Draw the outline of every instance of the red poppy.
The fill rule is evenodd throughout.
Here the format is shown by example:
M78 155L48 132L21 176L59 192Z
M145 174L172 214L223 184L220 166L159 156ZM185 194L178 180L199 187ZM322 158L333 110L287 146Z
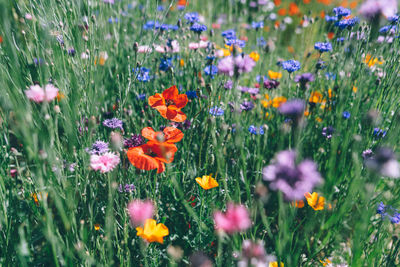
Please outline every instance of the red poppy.
M162 143L155 141L150 141L143 145L137 147L133 147L128 150L127 154L128 158L132 165L139 169L146 170L150 170L157 169L157 173L162 173L165 169L164 163L170 163L173 161L175 152L177 151L177 147L173 144L164 142Z
M183 137L184 135L180 130L174 127L167 127L162 131L164 132L155 132L151 127L147 127L142 129L141 134L143 137L151 141L155 141L169 143L171 144L179 142Z
M148 101L149 105L159 111L162 117L175 122L182 122L186 120L186 115L180 110L188 104L188 99L186 94L180 94L176 86L172 86L164 91L162 94L157 93L153 96L150 96Z

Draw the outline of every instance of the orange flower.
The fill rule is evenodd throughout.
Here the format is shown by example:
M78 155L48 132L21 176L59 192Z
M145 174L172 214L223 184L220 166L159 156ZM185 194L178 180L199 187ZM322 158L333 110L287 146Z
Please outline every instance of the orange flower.
M382 65L384 63L383 59L382 61L378 60L378 58L375 58L373 57L369 54L368 53L365 57L364 62L366 64L371 68L376 64Z
M100 230L100 224L95 224L94 227L95 230L98 231Z
M0 34L0 44L3 43L3 38Z
M284 103L287 101L287 98L283 96L277 96L279 97L275 97L272 101L272 105L274 108L278 108Z
M285 8L280 8L282 9L279 9L277 13L279 14L277 15L284 16L285 16L287 11L286 10Z
M275 6L279 6L281 4L281 0L274 0L274 2Z
M202 178L198 177L195 179L196 181L202 188L206 190L214 188L219 186L218 182L210 175L203 175Z
M137 147L133 147L128 150L127 156L132 165L139 169L146 170L150 170L157 169L157 173L162 173L165 169L164 163L170 163L173 161L175 152L177 151L177 147L173 144L165 142L161 143L157 141L150 141L143 145Z
M292 16L298 14L299 14L300 11L298 5L297 7L296 3L292 2L291 4L290 2L289 9L289 15Z
M318 197L318 193L315 192L311 194L307 192L306 194L305 192L305 196L307 200L309 206L310 206L315 210L322 210L324 209L325 199L326 198L322 197L323 196Z
M275 72L271 70L270 71L269 69L268 74L271 79L277 80L275 79L280 79L282 77L282 73L280 72Z
M314 91L316 92L312 92L309 99L309 102L314 103L322 103L324 101L323 96L319 91Z
M163 237L168 235L169 234L169 230L168 229L164 224L160 223L157 224L155 220L153 219L147 219L145 223L144 228L140 227L136 228L137 232L137 236L139 236L151 243L152 242L157 242L163 244Z
M153 96L150 96L148 101L149 105L157 110L161 115L163 117L172 121L177 122L182 122L186 120L186 115L181 110L181 108L185 107L188 102L187 94L180 94L176 86L175 85L165 90L162 94L157 93Z
M334 38L335 35L334 32L329 32L327 35L328 39L330 39L330 40Z
M300 200L296 201L292 201L292 206L299 208L303 208L304 206L304 202L303 200Z
M256 62L259 60L260 56L256 51L254 51L250 53L249 56L251 58Z
M178 129L174 127L167 127L162 131L164 132L155 132L151 127L147 127L142 129L141 134L142 136L150 141L153 141L161 143L163 142L167 143L172 144L179 142L183 138L184 134Z

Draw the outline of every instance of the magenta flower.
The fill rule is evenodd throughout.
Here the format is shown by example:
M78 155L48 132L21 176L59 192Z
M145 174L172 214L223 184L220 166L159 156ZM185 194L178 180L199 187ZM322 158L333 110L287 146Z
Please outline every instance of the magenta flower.
M40 103L44 101L50 102L52 100L57 97L58 92L58 88L55 87L51 84L47 84L44 89L38 85L36 85L30 86L29 90L26 90L25 93L28 99L29 99L37 103Z
M251 225L251 221L249 217L249 214L245 206L241 205L236 205L232 203L229 203L225 214L219 211L214 212L214 216L215 228L219 231L223 231L227 233L231 233L238 232L248 229Z
M97 155L95 154L91 155L90 162L90 167L94 170L98 170L102 173L104 173L108 172L112 170L119 164L120 160L119 155L118 155L114 153L108 152L101 155Z
M144 201L137 199L138 200L134 200L128 204L128 211L132 225L134 226L141 225L145 223L146 219L152 218L154 213L154 206L152 202L153 201L148 200Z

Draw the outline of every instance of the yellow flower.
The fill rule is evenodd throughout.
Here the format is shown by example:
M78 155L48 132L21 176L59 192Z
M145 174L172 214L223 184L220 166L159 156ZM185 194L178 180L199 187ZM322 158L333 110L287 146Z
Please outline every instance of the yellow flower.
M168 235L169 234L169 230L168 229L164 224L160 223L157 224L155 220L153 219L147 219L144 226L144 230L141 226L136 228L137 232L137 236L141 237L149 242L157 242L163 244L163 237Z
M249 56L251 58L256 62L259 60L260 56L256 51L254 51L250 53Z
M204 189L206 190L214 188L219 186L219 185L215 179L210 175L203 175L202 178L198 177L195 179L198 184Z
M324 265L322 266L327 266L329 264L333 262L328 259L324 259L326 260L318 260Z
M179 63L182 68L185 64L184 60L182 58L179 62Z
M269 267L278 267L278 262L274 261L276 262L271 262L269 263ZM281 262L280 265L280 267L284 267L284 263Z
M309 99L309 102L314 103L321 103L325 100L323 100L323 95L318 91L314 91L316 92L312 92Z
M275 79L280 79L282 77L282 73L280 72L275 72L271 70L270 71L269 69L268 74L271 79L277 80Z
M322 210L324 209L325 199L326 198L322 197L323 196L318 197L318 193L315 192L311 194L307 192L306 194L305 192L305 196L307 200L309 206L310 206L315 210Z
M352 90L353 90L354 93L357 93L358 89L357 87L353 86Z
M374 58L369 54L367 54L364 60L364 63L368 65L368 67L372 67L376 64L382 65L384 62L383 60L381 61L378 60L378 58Z
M97 232L100 228L100 224L95 224L94 227L94 228Z

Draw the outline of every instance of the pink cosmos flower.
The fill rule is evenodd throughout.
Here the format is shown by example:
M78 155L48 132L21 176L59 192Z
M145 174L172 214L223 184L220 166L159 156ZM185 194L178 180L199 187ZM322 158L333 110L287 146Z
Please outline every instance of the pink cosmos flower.
M91 155L90 162L90 167L94 170L100 170L101 173L105 173L110 171L112 170L119 164L120 160L119 155L118 155L114 153L108 152L101 155L97 155L95 154Z
M220 231L225 231L223 232L230 233L239 232L245 230L251 226L251 221L249 217L249 214L246 208L242 205L237 205L230 203L227 208L227 210L225 214L219 211L214 212L214 216L215 228Z
M153 217L154 210L154 206L152 202L153 201L148 200L144 201L138 199L131 201L128 205L128 212L131 220L131 224L135 226L144 224L144 222L148 219Z
M30 86L29 90L26 90L25 93L28 99L29 99L37 103L39 103L45 101L49 102L55 98L57 97L58 92L58 88L55 87L51 84L47 84L44 89L38 85L36 85Z

